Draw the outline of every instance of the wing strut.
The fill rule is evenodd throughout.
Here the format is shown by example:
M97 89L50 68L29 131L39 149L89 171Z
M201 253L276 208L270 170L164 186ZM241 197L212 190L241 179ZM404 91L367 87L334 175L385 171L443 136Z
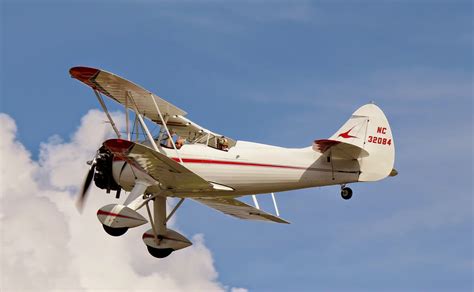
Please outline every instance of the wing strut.
M260 209L258 201L256 195L252 195L252 197L254 204L257 209Z
M137 108L135 103L133 102L133 104L136 116L137 116L139 121L142 126L142 127L146 134L148 139L152 145L155 151L159 152L159 150L151 134L142 117ZM132 97L130 92L127 92L127 96L133 101L133 95Z
M181 205L184 202L185 198L181 198L180 200L173 209L170 213L166 218L166 222L168 222L177 210Z
M106 115L118 138L121 138L121 135L116 126L112 118L109 113L107 108L101 96L96 89L93 89L94 92L100 104Z
M279 214L279 212L277 204L274 193L272 192L271 194L275 210L277 216L281 216Z
M274 193L272 191L271 195L275 210L276 215L279 216L279 211L276 200ZM252 197L254 204L256 208L256 209L260 210L260 208L256 195L252 195Z
M158 113L162 123L168 135L169 139L173 138L172 137L166 123L164 118L163 117L158 105L152 93L150 93L150 98L151 98L156 109ZM171 143L173 147L174 148L178 158L179 159L181 164L183 164L183 162L177 149L175 143Z
M130 128L129 123L130 125L129 118L129 112L128 103L129 99L127 94L125 97L125 106L126 122L127 140L131 141Z

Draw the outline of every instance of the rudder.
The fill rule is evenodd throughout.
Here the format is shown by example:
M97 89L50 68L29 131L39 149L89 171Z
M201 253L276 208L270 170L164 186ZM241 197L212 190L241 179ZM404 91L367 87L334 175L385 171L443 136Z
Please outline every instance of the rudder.
M362 148L367 151L369 155L358 159L360 166L360 170L359 181L375 181L380 180L388 176L392 171L394 165L395 153L395 148L392 133L387 118L381 109L374 104L366 104L355 111L350 118L330 139L354 145Z

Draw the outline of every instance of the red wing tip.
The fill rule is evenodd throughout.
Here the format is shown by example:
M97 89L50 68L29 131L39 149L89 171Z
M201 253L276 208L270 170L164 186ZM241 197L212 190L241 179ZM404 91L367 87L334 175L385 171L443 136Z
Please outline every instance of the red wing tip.
M103 145L111 151L116 153L119 152L124 152L124 151L129 149L134 143L130 141L122 139L111 139L104 142Z
M100 70L98 69L93 68L89 67L83 67L79 66L77 67L73 67L69 70L70 76L84 82L88 81L91 78L97 74Z

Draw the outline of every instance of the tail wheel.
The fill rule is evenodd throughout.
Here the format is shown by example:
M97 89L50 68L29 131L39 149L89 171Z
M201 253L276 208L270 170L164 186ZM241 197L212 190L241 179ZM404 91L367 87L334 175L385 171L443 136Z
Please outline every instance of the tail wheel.
M126 233L128 229L127 227L119 228L114 228L104 225L103 226L104 230L110 235L116 237L120 236Z
M155 248L148 246L147 247L148 251L153 257L160 258L164 258L170 255L174 250L170 248L158 249L160 248Z
M341 197L345 200L349 200L352 196L353 192L351 188L347 187L343 187L341 190Z

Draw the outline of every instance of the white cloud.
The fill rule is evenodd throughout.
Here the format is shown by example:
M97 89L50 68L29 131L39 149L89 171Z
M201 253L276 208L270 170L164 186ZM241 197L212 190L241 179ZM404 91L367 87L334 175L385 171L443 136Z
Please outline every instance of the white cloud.
M74 290L142 290L181 291L191 290L220 291L230 289L217 281L218 274L214 267L212 255L205 245L203 235L193 235L193 246L184 250L176 252L166 259L158 260L149 255L141 239L144 228L133 229L120 238L113 238L105 234L95 215L97 209L111 201L114 196L92 187L87 204L82 215L75 210L75 195L89 167L84 163L91 158L102 141L108 137L112 137L109 125L104 123L103 113L92 109L82 120L78 129L67 143L55 136L41 146L39 162L32 160L30 154L21 143L16 140L16 124L7 114L0 114L0 180L0 196L1 202L0 217L1 239L1 291L31 290L44 291L61 289ZM123 116L114 113L114 118L123 124Z

